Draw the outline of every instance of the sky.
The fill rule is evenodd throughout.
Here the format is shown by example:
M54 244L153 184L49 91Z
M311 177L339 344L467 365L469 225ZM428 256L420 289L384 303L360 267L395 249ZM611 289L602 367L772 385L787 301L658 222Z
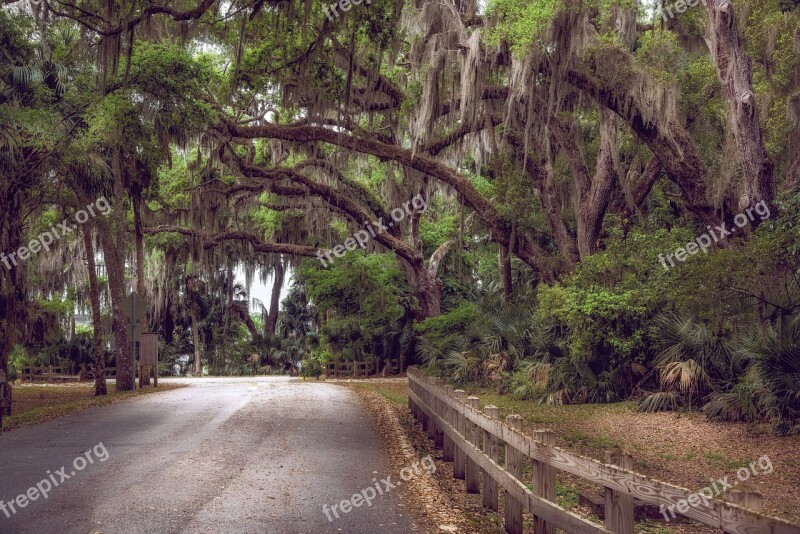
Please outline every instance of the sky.
M260 308L256 309L252 304L252 299L258 299L268 308L270 303L272 286L274 282L274 276L269 276L267 280L266 284L262 283L257 274L254 277L250 291L251 304L250 309L250 313L260 313ZM289 288L291 284L292 273L292 269L288 267L281 293L281 301L287 296ZM235 272L236 282L244 284L246 279L244 270L240 265Z

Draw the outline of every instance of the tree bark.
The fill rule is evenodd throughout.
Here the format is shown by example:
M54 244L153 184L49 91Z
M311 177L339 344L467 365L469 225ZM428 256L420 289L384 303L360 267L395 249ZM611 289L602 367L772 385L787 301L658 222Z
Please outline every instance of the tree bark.
M646 119L646 114L642 103L628 93L623 83L613 85L587 66L587 72L576 69L570 70L566 75L567 82L596 99L601 105L614 112L624 120L660 161L668 177L678 185L687 208L706 224L719 223L721 219L709 204L706 194L706 186L704 180L707 174L707 170L688 132L679 124L673 121L668 124L655 124ZM651 85L657 83L650 80Z
M131 343L128 342L127 329L129 322L122 309L126 297L125 290L125 268L127 227L126 226L125 193L122 186L120 177L116 177L114 185L114 198L118 204L111 213L110 217L111 221L102 217L96 219L97 227L100 235L109 282L109 287L112 299L112 316L113 328L116 346L116 364L117 370L116 391L128 391L134 389L133 357Z
M710 0L706 2L708 14L708 42L730 111L730 124L740 157L744 180L744 192L739 203L739 209L743 210L762 201L771 205L774 198L775 188L773 173L773 164L765 148L763 131L761 127L752 80L752 60L745 52L739 33L734 5L730 0Z
M285 268L281 260L278 264L275 269L272 289L271 290L271 297L267 321L267 334L270 336L274 336L275 334L279 311L280 303L280 295L285 276Z
M563 207L556 188L555 177L553 162L556 156L553 145L548 137L543 145L532 135L528 140L534 152L541 155L541 161L525 153L525 143L520 136L509 130L506 137L513 148L518 162L522 164L531 180L532 186L541 190L540 198L542 207L547 217L552 236L565 262L565 267L568 271L575 266L579 259L575 237L561 217Z
M90 300L92 312L93 338L93 349L95 360L95 396L107 395L107 387L105 375L105 363L102 319L99 292L99 286L97 278L94 243L92 239L91 232L92 228L90 224L86 224L82 229L83 239L87 258L90 292Z
M389 159L423 174L431 176L454 188L483 222L492 229L492 239L511 248L518 257L537 271L546 271L542 264L546 253L538 244L535 235L520 235L511 247L512 223L498 213L494 205L479 192L468 179L446 165L427 156L399 146L389 145L373 139L355 136L325 128L310 126L289 126L273 124L266 124L255 126L241 126L228 122L222 129L232 136L246 139L267 138L299 142L321 141L383 159ZM355 204L345 196L336 194L335 190L287 168L265 169L248 164L239 158L240 166L246 175L273 178L287 178L308 187L312 193L321 196L330 204L338 203ZM410 250L404 243L383 244L401 254ZM376 240L394 237L384 232ZM417 261L408 256L404 259ZM350 209L342 205L340 209ZM363 212L359 207L357 211Z
M5 326L2 346L0 352L0 368L8 377L8 359L16 343L18 305L25 302L26 294L24 282L20 267L24 268L24 264L17 265L8 258L3 258L4 264L3 268L7 273L8 285L4 292L3 299L5 303ZM12 188L7 192L6 219L8 226L7 237L9 250L16 251L21 245L23 230L22 207L23 197L20 191ZM12 397L10 383L5 389L5 402L10 414ZM0 426L1 428L3 413L0 409ZM5 262L11 266L6 270Z
M134 213L134 228L135 246L136 262L137 292L140 298L144 298L145 294L144 260L143 241L143 228L141 216L141 206L142 200L140 191L137 189L131 193Z
M199 335L197 315L194 304L190 304L190 315L194 349L194 371L197 376L201 376L202 371L202 367L200 347L200 339Z
M499 263L502 277L504 292L504 301L510 302L513 295L513 279L511 263L511 253L508 245L500 244L499 249ZM492 165L496 181L500 179L503 172L503 168L500 156L500 152L495 133L494 124L490 115L487 112L484 117L484 126L489 135L490 143L492 150Z
M442 283L437 279L435 275L432 277L429 270L425 268L422 261L416 262L412 262L401 260L410 289L416 297L418 302L419 307L415 311L415 319L420 321L430 317L434 317L441 314L441 301Z
M132 347L128 340L127 330L129 322L122 309L126 297L125 290L125 276L124 241L120 239L120 234L125 232L117 232L116 239L112 234L110 226L104 222L97 222L100 234L112 300L112 317L113 329L116 347L116 366L117 370L116 391L128 391L134 389L134 378L132 366ZM121 207L116 209L123 211Z
M588 188L584 188L579 192L578 207L578 222L577 229L578 249L582 259L596 252L598 247L598 242L603 220L609 204L612 191L617 179L616 167L614 157L618 150L617 143L618 128L616 118L606 111L602 111L600 123L600 150L598 154L595 173Z

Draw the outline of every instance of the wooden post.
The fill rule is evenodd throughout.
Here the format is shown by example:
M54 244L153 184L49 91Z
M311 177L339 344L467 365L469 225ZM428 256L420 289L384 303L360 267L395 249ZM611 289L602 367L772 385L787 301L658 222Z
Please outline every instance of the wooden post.
M443 429L438 422L435 426L435 432L434 447L439 450L443 450L444 434ZM434 411L439 417L443 419L443 404L438 397L434 397L433 401L434 403ZM441 380L436 379L434 386L441 392Z
M505 493L505 528L507 533L512 534L523 534L523 508L522 503L517 500L507 491ZM514 477L521 481L523 478L523 453L506 444L505 463L506 470ZM518 415L509 415L506 419L506 424L510 427L519 430L522 428L522 417Z
M466 475L465 473L466 457L463 449L460 443L455 443L454 478L464 480ZM464 436L465 430L465 421L463 413L459 410L454 410L454 426L458 433ZM454 391L455 398L462 403L466 400L467 395L465 391L459 389Z
M410 395L408 397L408 406L414 420L418 419L417 409L415 403ZM408 379L407 387L410 392L417 393L416 386L415 377L409 376Z
M723 495L725 499L733 503L748 509L756 511L762 511L763 507L763 496L760 492L749 490L745 488L739 488L726 491Z
M556 471L555 467L539 461L533 460L533 478L534 486L533 490L534 494L549 501L556 502ZM534 516L534 534L555 534L555 527L545 521L541 517ZM533 438L547 445L554 446L556 437L554 432L547 430L538 430L533 433Z
M634 534L634 500L631 495L606 488L605 493L605 527L609 530L617 534ZM633 459L630 455L620 452L615 451L606 453L606 463L613 464L628 470L633 470Z
M466 491L469 493L480 493L480 467L471 459L466 457ZM480 448L480 435L478 432L478 426L465 418L465 436L467 441ZM467 398L467 405L479 411L480 407L480 402L478 397L471 396Z
M454 443L449 436L445 435L443 445L443 460L450 462L454 461L455 453L454 449L455 447ZM443 408L444 420L451 426L455 426L452 415L452 409L446 404ZM445 393L448 397L453 397L454 393L454 389L452 385L447 385L444 387Z
M424 398L427 406L433 413L434 404L433 400L434 396L431 392L431 388L435 387L433 380L428 380L427 383L428 388L425 390L425 394ZM435 418L431 417L428 417L428 424L427 431L429 439L435 442L436 431L436 427Z
M485 472L483 474L483 506L495 511L499 510L499 501L498 496L499 494L497 482ZM499 446L497 437L484 429L483 446L483 451L497 464L499 460ZM484 413L488 416L496 419L499 418L499 408L493 405L489 405L484 408Z

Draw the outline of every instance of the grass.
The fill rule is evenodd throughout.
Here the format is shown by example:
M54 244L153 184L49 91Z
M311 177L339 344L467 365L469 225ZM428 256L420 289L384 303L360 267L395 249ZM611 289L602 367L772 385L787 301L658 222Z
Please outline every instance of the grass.
M396 380L382 380L360 381L336 382L337 384L360 390L369 391L374 391L393 403L400 405L408 405L407 385L404 379Z
M552 425L561 426L589 421L602 414L632 412L636 412L636 402L625 402L613 404L552 405L541 404L528 400L521 400L509 395L498 395L496 390L472 387L466 387L467 394L478 396L481 400L481 407L488 405L497 406L500 410L501 419L511 414L518 414L527 422L535 426Z
M575 487L563 485L557 482L556 485L556 503L563 508L570 510L577 508L579 504L579 493Z
M171 390L187 386L180 384L161 384L158 388L148 387L129 392L116 392L112 385L107 396L94 397L94 383L85 383L81 384L38 384L32 385L26 384L13 386L13 412L11 416L3 418L3 426L0 432L5 432L24 427L31 426L85 409L92 406L106 406L127 399L162 391Z
M622 448L622 441L604 435L588 434L581 431L573 431L567 433L564 438L568 445L581 445L588 448L601 450Z
M650 520L646 520L641 522L636 525L636 532L648 534L671 534L673 531L664 527L656 522Z

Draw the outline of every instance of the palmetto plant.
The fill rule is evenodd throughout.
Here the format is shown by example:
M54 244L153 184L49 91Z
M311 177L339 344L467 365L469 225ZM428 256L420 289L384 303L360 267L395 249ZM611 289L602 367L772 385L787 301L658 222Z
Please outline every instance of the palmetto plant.
M795 316L780 332L770 326L763 335L754 331L740 337L737 348L737 354L751 363L750 390L746 391L758 399L757 410L772 423L775 431L782 434L800 432L800 316Z
M717 389L720 381L728 380L741 374L742 368L741 362L731 350L729 340L693 317L682 317L674 315L666 315L659 318L658 323L660 335L659 342L660 353L655 361L660 377L661 393L670 392L670 396L656 393L647 397L640 403L640 408L647 411L658 411L673 408L680 404L686 404L690 407Z

